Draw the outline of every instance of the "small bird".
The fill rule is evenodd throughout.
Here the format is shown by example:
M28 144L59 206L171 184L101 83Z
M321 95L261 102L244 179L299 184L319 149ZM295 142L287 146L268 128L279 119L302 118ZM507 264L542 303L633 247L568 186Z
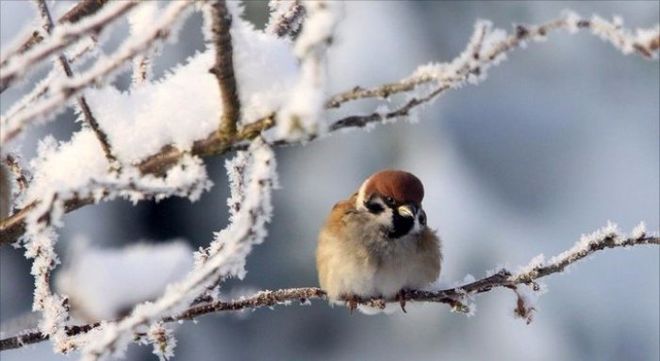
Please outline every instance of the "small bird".
M331 302L345 302L351 312L356 308L359 300L378 297L398 299L405 313L405 291L426 286L438 278L442 262L441 242L433 230L428 228L426 214L422 207L424 188L420 180L411 173L397 170L383 170L372 175L363 182L357 192L334 206L319 234L316 256L317 271L321 288L326 291L328 298Z

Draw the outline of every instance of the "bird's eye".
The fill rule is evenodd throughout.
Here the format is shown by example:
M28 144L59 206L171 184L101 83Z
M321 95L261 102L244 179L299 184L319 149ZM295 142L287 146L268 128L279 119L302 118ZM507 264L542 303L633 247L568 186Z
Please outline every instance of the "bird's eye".
M395 203L393 198L391 197L386 197L385 199L385 203L390 206L393 206L394 204Z
M364 203L366 208L372 213L377 214L383 211L384 210L383 206L379 203L372 201L368 201Z
M421 210L419 216L419 221L421 225L425 226L427 221L426 217L426 214L424 210Z

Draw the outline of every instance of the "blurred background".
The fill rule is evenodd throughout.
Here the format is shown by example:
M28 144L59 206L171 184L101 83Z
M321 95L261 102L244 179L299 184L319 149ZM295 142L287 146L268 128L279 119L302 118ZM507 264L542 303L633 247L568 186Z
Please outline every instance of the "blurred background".
M281 189L274 193L275 214L267 240L249 255L245 281L229 281L222 290L229 296L250 290L317 285L314 258L317 232L334 202L354 192L364 178L380 168L402 168L417 174L427 187L424 203L430 223L443 237L445 260L441 279L449 283L462 280L467 273L481 278L489 270L505 264L514 270L541 252L549 257L571 247L581 234L616 221L626 233L643 219L651 232L659 229L659 121L660 75L658 62L625 55L593 35L553 33L548 41L511 53L505 62L491 70L486 82L449 92L419 113L416 125L404 120L367 131L344 131L307 145L277 149ZM629 250L605 251L572 268L569 273L542 279L550 291L539 299L535 321L528 325L512 316L516 298L509 290L496 290L477 298L477 314L470 318L450 311L446 305L432 303L410 308L407 314L367 316L317 302L311 307L291 306L234 315L209 315L177 327L176 360L419 360L436 359L467 360L658 360L660 356L660 253L658 247L640 247ZM557 16L567 7L587 17L596 14L609 19L619 14L630 27L652 27L660 21L658 1L522 2L439 2L350 1L329 57L331 92L401 79L422 63L453 60L466 45L476 19L483 18L508 31L513 23L535 24ZM86 238L94 247L117 248L143 240L154 242L183 237L194 248L208 244L214 232L226 226L228 193L223 157L205 159L215 187L194 204L180 198L134 206L122 200L82 209L66 216L58 246L64 262L75 238ZM3 248L0 252L0 322L5 322L30 310L33 281L21 250ZM203 46L200 13L188 18L176 44L167 44L155 63L156 78ZM28 1L0 0L1 39L4 48L19 32L36 24L36 13ZM47 125L34 128L10 150L20 149L26 160L34 156L38 139L48 134L65 141L79 126L69 110ZM54 356L48 343L1 353L1 360L65 360L67 356ZM3 112L48 69L43 69L22 85L2 93L0 108ZM247 1L245 17L260 28L268 18L266 2ZM126 360L154 360L150 347L130 345ZM128 30L117 30L104 46L113 50ZM60 0L53 5L56 15L65 12L72 2ZM113 82L123 90L131 83L128 72ZM349 109L367 113L375 103L366 102Z

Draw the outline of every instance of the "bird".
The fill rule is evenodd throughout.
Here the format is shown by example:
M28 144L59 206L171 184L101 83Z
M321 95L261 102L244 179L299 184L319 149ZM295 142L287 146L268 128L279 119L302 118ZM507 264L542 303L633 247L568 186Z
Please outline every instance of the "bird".
M368 177L350 197L335 204L319 233L316 254L316 264L320 286L326 293L328 300L332 303L345 303L352 314L361 300L378 298L399 300L402 309L405 313L406 292L423 287L439 278L442 263L441 240L427 224L427 217L422 205L424 190L422 182L412 173L400 170L384 169Z

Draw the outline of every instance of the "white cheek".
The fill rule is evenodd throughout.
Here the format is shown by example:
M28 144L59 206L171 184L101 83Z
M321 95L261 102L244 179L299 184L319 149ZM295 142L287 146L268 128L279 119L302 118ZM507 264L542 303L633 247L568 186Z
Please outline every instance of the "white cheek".
M387 227L391 227L392 225L393 216L393 212L391 208L387 207L385 207L384 211L383 211L376 215L373 215L374 219L379 224Z
M370 212L367 208L364 203L364 187L362 187L359 192L356 201L355 207L360 211L362 211L369 215L370 219L372 219L373 223L377 224L384 227L391 228L392 226L393 214L393 210L385 205L380 199L376 201L384 210L378 214L374 214Z

